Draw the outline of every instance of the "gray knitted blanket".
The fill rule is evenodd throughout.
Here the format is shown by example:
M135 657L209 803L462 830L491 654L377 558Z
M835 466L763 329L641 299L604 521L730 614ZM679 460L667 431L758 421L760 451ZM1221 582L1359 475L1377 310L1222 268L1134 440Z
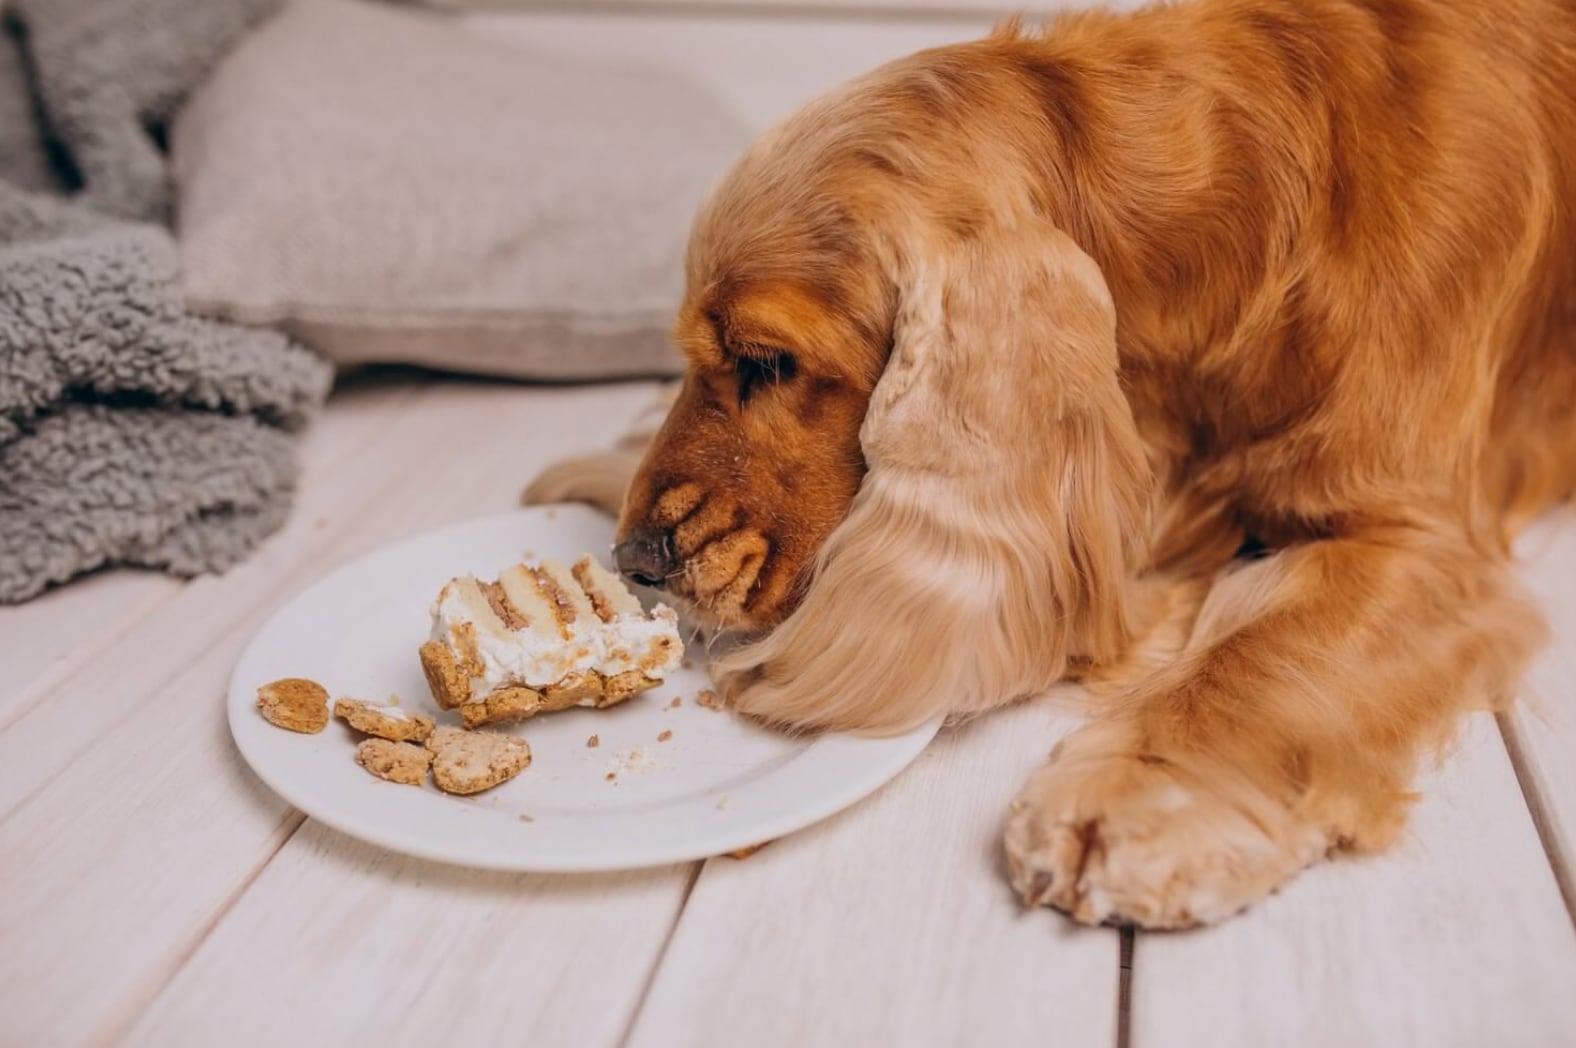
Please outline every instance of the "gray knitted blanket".
M288 513L297 473L293 435L325 397L332 374L324 362L275 333L188 316L180 304L177 247L163 224L172 211L170 186L155 135L191 85L247 27L268 13L278 0L12 0L0 38L0 603L24 601L51 585L106 565L136 565L187 575L226 569L251 551Z

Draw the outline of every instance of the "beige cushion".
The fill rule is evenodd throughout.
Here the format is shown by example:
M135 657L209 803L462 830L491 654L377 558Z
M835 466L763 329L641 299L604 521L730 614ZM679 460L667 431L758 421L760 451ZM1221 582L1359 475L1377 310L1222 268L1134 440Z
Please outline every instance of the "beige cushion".
M230 319L279 325L340 363L409 362L455 370L538 378L573 379L668 372L678 367L666 334L682 285L682 257L691 215L749 135L714 99L674 74L628 66L594 67L495 43L450 20L355 0L299 0L245 41L195 94L171 130L186 290L192 308Z

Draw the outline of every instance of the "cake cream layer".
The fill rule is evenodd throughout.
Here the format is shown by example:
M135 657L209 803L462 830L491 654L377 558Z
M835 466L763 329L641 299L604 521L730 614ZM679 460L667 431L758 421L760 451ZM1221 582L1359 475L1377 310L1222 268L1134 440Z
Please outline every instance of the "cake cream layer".
M618 578L587 556L571 567L553 560L513 566L492 583L465 576L445 584L432 608L432 639L447 646L470 680L469 701L482 701L494 690L510 687L546 688L578 675L594 672L608 678L635 671L654 682L663 679L683 658L675 611L659 604L649 616Z

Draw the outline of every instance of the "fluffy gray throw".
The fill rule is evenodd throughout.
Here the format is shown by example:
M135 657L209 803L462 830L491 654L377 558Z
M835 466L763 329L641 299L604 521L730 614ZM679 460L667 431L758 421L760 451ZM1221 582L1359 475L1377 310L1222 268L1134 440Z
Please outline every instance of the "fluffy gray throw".
M241 32L275 6L278 0L16 0L5 11L9 22L0 38L0 603L25 600L49 586L106 564L138 565L187 575L222 570L242 558L285 519L297 477L292 436L325 397L332 376L326 364L276 333L193 318L180 306L177 246L161 223L171 212L171 192L156 135L187 89Z

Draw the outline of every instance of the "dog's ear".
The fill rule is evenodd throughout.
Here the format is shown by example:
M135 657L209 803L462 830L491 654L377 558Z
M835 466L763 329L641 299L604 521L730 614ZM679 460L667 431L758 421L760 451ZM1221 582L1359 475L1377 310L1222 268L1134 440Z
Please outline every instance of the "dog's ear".
M975 712L1043 689L1065 675L1069 657L1111 658L1128 639L1126 591L1146 534L1152 481L1129 405L1119 385L1114 308L1098 266L1057 229L1039 222L975 239L914 263L901 292L892 355L871 399L860 437L869 470L849 512L818 555L803 602L774 632L717 660L718 684L742 711L787 724L881 731L905 729L944 714Z

